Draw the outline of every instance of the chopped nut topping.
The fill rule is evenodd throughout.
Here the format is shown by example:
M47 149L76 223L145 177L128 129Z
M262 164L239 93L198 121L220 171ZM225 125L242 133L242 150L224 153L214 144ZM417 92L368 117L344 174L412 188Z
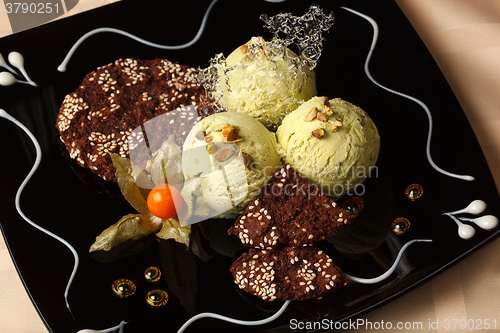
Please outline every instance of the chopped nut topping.
M320 128L312 131L312 135L317 138L320 139L325 135L325 132L323 128Z
M255 171L257 169L255 169L253 160L252 156L246 153L242 152L243 160L244 164L247 169Z
M230 141L224 138L223 137L223 142L237 143L243 141L243 138L240 137L240 138Z
M342 122L340 120L336 120L332 125L331 127L331 131L334 132L338 129L338 128L343 126Z
M201 141L202 140L204 140L205 136L205 132L202 130L198 131L196 134L196 138Z
M231 149L224 149L215 155L215 160L216 158L219 162L223 162L225 161L235 153L235 151Z
M328 121L329 118L328 117L325 113L321 112L318 112L317 115L317 120L325 122Z
M229 126L227 125L229 124L223 123L219 124L216 124L212 126L211 127L213 131L218 132L222 130L225 126Z
M221 129L223 138L222 142L230 142L234 143L242 141L243 139L239 136L238 132L239 131L231 126L227 125L228 126L225 126Z
M313 107L304 117L304 121L309 122L316 118L318 110L316 107Z
M223 137L224 137L228 138L233 136L235 131L234 128L228 125L224 126L221 129Z
M248 51L248 46L245 44L241 46L240 49L240 50L242 54L246 54Z
M329 116L333 115L334 111L333 110L330 106L326 105L325 105L323 109L323 113L324 113L328 116Z
M322 112L328 116L334 115L333 114L333 108L332 110L328 103L329 100L328 97L324 96L322 97L321 98L321 103L324 107L322 111Z

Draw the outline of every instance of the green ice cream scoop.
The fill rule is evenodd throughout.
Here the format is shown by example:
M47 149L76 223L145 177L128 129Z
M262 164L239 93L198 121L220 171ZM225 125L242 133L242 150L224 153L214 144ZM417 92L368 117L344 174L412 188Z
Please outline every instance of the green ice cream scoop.
M346 101L337 98L329 100L325 97L314 97L287 116L277 130L278 150L284 162L289 164L305 177L320 187L325 194L335 198L338 198L364 181L375 167L380 149L380 136L374 123L362 109Z
M275 130L285 116L297 108L300 104L316 95L316 80L314 71L305 65L299 62L296 54L284 46L278 47L260 37L253 37L249 42L236 49L229 55L224 63L218 65L217 69L219 80L214 92L214 96L221 106L228 111L248 114L262 122L268 129Z

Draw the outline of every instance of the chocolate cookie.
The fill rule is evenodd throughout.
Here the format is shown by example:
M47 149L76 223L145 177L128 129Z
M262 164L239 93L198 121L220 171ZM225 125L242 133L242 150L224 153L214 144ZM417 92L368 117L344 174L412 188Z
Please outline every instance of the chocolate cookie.
M256 198L247 207L244 213L236 221L235 225L228 231L228 235L237 236L245 246L269 249L280 245L291 246L306 246L322 240L327 236L333 235L351 222L348 212L337 206L336 202L326 196L314 185L293 169L289 164L285 164L273 177Z
M325 295L349 284L351 280L332 261L326 254L314 245L302 247L281 247L270 250L252 249L238 258L232 265L230 269L235 282L239 288L264 300L270 301L279 300L304 300L321 298Z
M162 114L176 110L172 116L164 119L166 122L161 135L146 133L149 146L153 152L171 135L175 135L176 143L181 146L193 124L213 112L209 100L202 104L205 93L204 88L196 82L197 71L189 66L177 64L164 59L142 60L130 59L121 59L102 67L87 75L75 92L66 96L59 111L56 127L59 131L61 139L67 148L71 158L75 159L82 166L86 166L106 180L115 181L115 169L108 154L112 152L124 157L129 157L129 152L135 145L132 135L137 127Z

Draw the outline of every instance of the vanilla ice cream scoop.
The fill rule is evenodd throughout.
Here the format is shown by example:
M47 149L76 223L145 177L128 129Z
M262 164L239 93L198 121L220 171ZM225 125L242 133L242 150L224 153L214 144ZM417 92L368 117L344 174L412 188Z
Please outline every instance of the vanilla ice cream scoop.
M256 196L281 165L281 161L276 149L276 139L274 133L270 132L257 120L246 114L231 112L221 112L205 118L195 125L188 135L183 147L182 158L182 168L186 179L194 177L202 177L198 203L198 214L214 216L241 213L252 198ZM205 204L210 211L201 209Z

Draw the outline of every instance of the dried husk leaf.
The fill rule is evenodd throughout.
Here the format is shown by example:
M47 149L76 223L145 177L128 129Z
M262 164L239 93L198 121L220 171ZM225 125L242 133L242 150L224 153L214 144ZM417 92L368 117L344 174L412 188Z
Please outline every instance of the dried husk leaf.
M116 154L110 153L110 156L116 169L116 177L121 191L126 200L141 214L150 214L147 204L147 194L152 187L152 184L144 173L136 171L130 159L126 158L123 158ZM141 183L141 188L137 185ZM137 177L133 175L137 173Z
M140 253L147 249L151 247L151 245L157 242L157 238L155 234L151 234L138 240L128 240L119 244L114 246L111 250L107 251L94 251L89 253L90 257L95 260L102 263L111 263L123 258L136 254Z
M182 226L185 226L192 223L188 222L192 216L195 204L195 199L196 197L195 192L201 185L203 178L201 177L192 177L185 182L181 191L181 196L183 197L185 204L185 209L182 210L181 215L179 215L179 220Z
M164 221L163 225L160 231L156 235L160 238L165 240L172 239L179 243L184 243L188 249L189 247L191 228L191 226L181 226L177 218L171 218Z
M173 135L171 135L153 155L150 172L151 178L155 185L163 184L167 183L180 189L184 180L182 169L182 156L179 147L175 144Z
M150 175L152 180L128 159L115 154L110 154L111 158L116 169L118 184L125 199L141 214L129 214L125 216L116 223L105 230L97 237L95 242L91 247L90 252L102 250L107 251L118 245L131 240L138 240L153 233L157 232L157 236L165 240L172 239L189 247L190 235L191 230L190 226L181 226L177 218L163 220L151 214L147 205L147 195L153 186L168 182L169 184L180 188L183 182L181 151L174 142L174 136L170 136L154 154L151 163ZM191 199L191 205L187 210L191 212L193 204Z
M159 218L151 214L129 214L124 216L116 223L104 230L100 235L96 237L96 241L92 245L89 252L93 252L99 250L108 251L119 244L129 240L137 240L158 231L162 224L162 220Z

